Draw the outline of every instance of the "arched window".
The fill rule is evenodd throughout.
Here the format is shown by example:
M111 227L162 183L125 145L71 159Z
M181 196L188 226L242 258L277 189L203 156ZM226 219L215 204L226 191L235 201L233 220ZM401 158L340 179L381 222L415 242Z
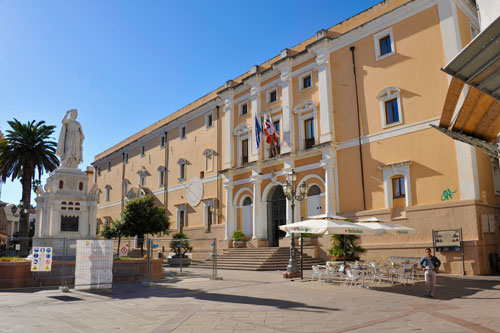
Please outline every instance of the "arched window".
M312 185L309 189L307 195L308 196L320 195L321 193L321 189L316 185Z
M242 205L245 206L253 205L252 204L252 199L250 197L246 197L243 201Z

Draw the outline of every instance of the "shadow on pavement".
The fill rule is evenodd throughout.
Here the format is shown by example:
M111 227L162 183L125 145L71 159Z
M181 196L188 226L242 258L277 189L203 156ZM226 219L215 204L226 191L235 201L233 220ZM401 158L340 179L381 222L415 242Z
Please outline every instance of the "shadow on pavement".
M266 306L286 310L291 310L315 312L320 312L339 311L335 308L316 306L311 306L301 302L290 301L281 299L265 298L239 295L216 293L197 289L175 288L165 286L161 286L149 288L150 287L134 284L136 285L116 285L110 290L88 290L83 293L99 295L122 300L153 297L158 298L193 298L198 300L234 304L244 304Z
M445 277L438 275L435 295L434 299L444 300L448 300L460 298L471 299L490 299L492 298L472 297L476 294L485 290L495 289L500 290L500 281L471 280L465 279ZM413 285L408 285L380 286L374 285L370 286L371 290L394 293L418 297L424 297L425 289L424 281L418 281Z

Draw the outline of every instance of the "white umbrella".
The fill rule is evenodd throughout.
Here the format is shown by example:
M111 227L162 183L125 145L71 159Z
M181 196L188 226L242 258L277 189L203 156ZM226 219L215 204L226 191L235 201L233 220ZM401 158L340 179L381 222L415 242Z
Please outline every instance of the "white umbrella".
M309 216L306 218L315 220L320 219L324 219L335 220L346 221L349 219L345 217L332 214L321 214L319 215Z
M387 223L388 221L384 219L376 218L378 217L367 217L358 219L356 224L360 225L379 230L378 234L387 233L397 235L412 235L416 234L416 230L412 228L400 225L399 224Z
M340 234L363 235L375 235L381 232L379 229L364 226L351 222L327 219L311 219L303 221L280 226L280 229L289 233L301 233L324 234Z

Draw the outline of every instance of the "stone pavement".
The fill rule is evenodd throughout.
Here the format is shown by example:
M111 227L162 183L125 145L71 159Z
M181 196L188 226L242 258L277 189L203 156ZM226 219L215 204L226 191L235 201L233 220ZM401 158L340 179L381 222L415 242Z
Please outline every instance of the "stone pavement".
M422 297L423 291L422 281L413 286L385 285L364 289L333 284L283 280L278 272L218 271L224 280L211 280L196 274L198 270L190 268L191 276L178 278L171 271L168 277L152 287L136 284L117 285L112 290L91 292L75 291L66 294L55 290L28 290L0 291L0 332L89 332L119 330L134 332L253 332L384 332L388 331L479 332L500 332L500 280L458 279L438 276L438 285L435 299Z

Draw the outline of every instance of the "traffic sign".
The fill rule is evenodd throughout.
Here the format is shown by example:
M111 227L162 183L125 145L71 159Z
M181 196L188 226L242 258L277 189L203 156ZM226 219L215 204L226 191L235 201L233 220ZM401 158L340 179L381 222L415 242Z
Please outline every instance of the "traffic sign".
M120 254L119 254L121 257L129 255L128 254L128 246L123 246L120 250Z

